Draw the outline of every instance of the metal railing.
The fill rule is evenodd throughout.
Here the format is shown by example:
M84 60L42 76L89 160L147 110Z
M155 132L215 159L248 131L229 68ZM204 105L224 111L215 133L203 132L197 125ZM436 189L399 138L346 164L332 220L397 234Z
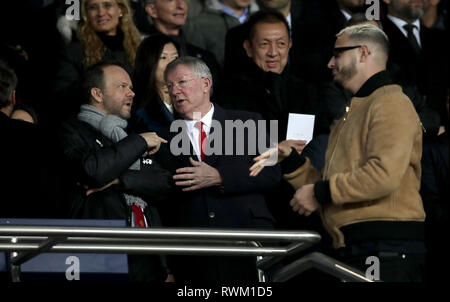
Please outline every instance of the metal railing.
M288 256L301 252L318 243L321 239L318 233L311 231L280 231L208 229L154 228L147 229L115 227L83 227L61 226L21 225L0 225L0 250L11 253L10 263L13 280L20 280L20 265L42 253L64 253L69 252L86 253L145 254L176 255L216 255L239 256L256 256L259 281L265 282L264 271ZM362 278L354 277L350 278L348 272L344 270L336 270L331 257L329 262L314 261L318 255L311 257L306 256L282 268L276 272L274 281L285 281L310 267L319 265L326 272L328 266L330 273L348 281L367 281L360 272L354 271Z

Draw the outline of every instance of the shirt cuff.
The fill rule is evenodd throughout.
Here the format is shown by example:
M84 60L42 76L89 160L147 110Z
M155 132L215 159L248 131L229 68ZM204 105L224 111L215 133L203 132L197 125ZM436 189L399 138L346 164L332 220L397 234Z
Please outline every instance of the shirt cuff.
M283 174L288 174L293 172L303 165L306 161L306 157L298 153L295 148L291 147L291 152L289 156L280 162L280 164L281 170Z
M331 193L330 189L330 185L328 180L323 180L315 183L314 188L314 194L316 199L318 203L322 205L330 203L332 203Z

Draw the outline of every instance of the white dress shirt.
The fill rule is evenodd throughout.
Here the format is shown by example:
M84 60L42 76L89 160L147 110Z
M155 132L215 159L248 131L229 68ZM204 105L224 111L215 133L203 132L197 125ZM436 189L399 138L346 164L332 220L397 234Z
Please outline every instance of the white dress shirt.
M197 157L198 161L201 161L201 156L199 143L200 137L200 129L194 126L198 122L200 122L197 120L184 120L187 126L187 131L192 145L194 149L194 153ZM214 106L215 105L211 104L211 108L206 115L203 116L200 121L203 123L203 129L206 134L207 139L208 138L212 124L212 119L214 111Z
M404 28L403 26L409 23L401 19L394 16L388 14L387 16L399 29L403 34L406 38L408 34L407 32ZM420 22L418 18L417 20L412 23L412 25L415 25L413 32L419 45L419 47L422 47L420 37Z

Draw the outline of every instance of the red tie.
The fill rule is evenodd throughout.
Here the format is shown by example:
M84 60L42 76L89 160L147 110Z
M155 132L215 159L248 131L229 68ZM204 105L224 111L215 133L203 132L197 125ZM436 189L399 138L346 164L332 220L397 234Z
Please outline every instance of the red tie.
M201 161L203 162L205 158L205 156L204 149L206 148L205 143L206 145L206 134L203 128L204 123L202 122L197 122L195 125L195 127L200 128L199 144L200 146Z
M139 227L145 227L145 219L142 210L139 206L133 204L132 206L132 210L134 214L136 225Z

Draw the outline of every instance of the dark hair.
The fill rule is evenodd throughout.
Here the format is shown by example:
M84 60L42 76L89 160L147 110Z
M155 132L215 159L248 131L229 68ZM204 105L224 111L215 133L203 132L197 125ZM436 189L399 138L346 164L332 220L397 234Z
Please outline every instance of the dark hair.
M288 23L285 17L279 12L275 10L271 9L265 9L256 12L250 16L246 23L247 33L247 40L251 41L254 35L254 29L257 24L262 23L281 23L285 25L289 37L290 39L290 28Z
M133 83L134 91L136 94L136 108L144 108L149 102L153 102L158 99L158 92L156 84L156 71L160 57L166 44L173 43L178 51L179 56L181 56L181 50L178 43L168 36L157 33L159 34L150 35L142 41L137 51L135 64L135 68L133 74Z
M8 66L5 62L1 61L0 62L0 109L1 109L8 106L9 104L9 97L17 85L17 77L13 69Z
M37 113L34 109L34 108L26 104L17 104L19 105L15 105L13 109L13 112L17 110L22 110L28 113L32 118L35 124L38 124L38 117Z
M117 66L125 70L126 70L123 64L117 61L102 61L95 64L86 70L83 76L82 85L82 89L85 99L86 104L91 102L91 88L100 88L102 91L105 87L104 78L104 68L111 66Z

